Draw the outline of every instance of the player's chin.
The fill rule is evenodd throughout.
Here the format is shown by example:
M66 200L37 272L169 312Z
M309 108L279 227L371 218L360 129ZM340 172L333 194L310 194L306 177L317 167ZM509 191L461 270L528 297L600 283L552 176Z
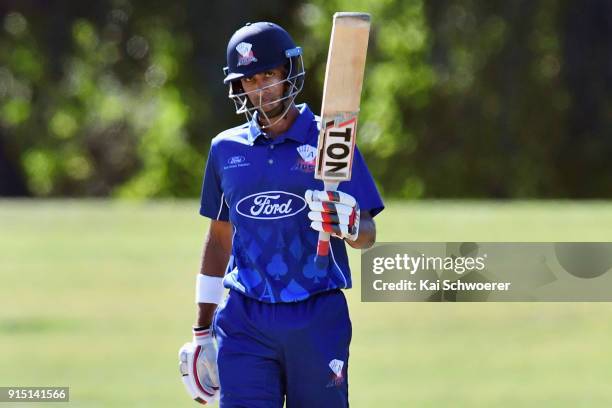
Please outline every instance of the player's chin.
M281 115L282 113L277 109L279 105L277 104L275 105L271 105L270 107L266 107L266 109L260 109L268 118L272 119Z
M260 110L261 110L268 114L268 113L272 112L278 108L279 105L280 107L281 102L276 101L272 101L270 102L265 102L261 105Z

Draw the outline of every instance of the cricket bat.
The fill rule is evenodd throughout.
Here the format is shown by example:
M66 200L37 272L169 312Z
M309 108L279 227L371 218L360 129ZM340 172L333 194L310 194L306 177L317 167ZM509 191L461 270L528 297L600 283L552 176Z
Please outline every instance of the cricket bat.
M321 114L321 128L318 140L315 178L323 180L325 191L336 191L340 182L350 180L356 139L357 118L359 113L360 101L370 28L370 15L366 13L348 12L338 12L334 14L324 84ZM320 232L318 238L317 253L315 262L318 268L327 268L328 261L330 233Z

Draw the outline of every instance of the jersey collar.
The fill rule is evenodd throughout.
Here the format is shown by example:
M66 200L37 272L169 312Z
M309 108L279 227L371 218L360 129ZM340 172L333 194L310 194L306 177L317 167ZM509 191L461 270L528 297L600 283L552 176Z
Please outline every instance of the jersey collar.
M291 127L285 132L279 135L274 139L273 143L280 143L287 139L291 139L300 143L306 143L308 136L308 132L314 119L314 115L306 103L304 103L297 106L299 113ZM260 137L268 139L267 138L259 126L257 120L257 111L249 123L248 141L252 144Z

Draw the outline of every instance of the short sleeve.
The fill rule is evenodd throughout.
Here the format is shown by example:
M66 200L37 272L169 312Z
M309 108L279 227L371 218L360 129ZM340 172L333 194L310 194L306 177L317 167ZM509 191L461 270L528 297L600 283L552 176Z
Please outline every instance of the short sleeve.
M353 161L351 180L340 183L338 190L351 194L356 200L359 206L362 211L368 211L373 217L379 213L384 209L384 204L371 174L358 148L356 146Z
M216 220L229 221L229 208L227 205L221 185L221 179L216 164L214 143L213 143L208 154L202 188L201 196L200 215Z

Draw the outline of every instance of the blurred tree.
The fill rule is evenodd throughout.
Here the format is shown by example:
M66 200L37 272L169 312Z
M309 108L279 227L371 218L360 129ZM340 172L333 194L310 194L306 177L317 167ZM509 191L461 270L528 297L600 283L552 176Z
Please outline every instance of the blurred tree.
M429 30L426 23L422 1L395 2L334 0L330 1L318 1L302 5L300 9L301 18L308 32L303 38L310 72L309 81L316 80L317 102L320 100L333 13L338 10L357 10L371 13L373 20L362 99L358 143L385 196L422 197L425 189L424 178L418 173L416 160L404 160L414 156L418 145L418 132L424 125L423 109L429 104L431 91L434 84L434 73L427 61L429 49ZM318 110L320 106L319 102L314 106Z
M167 3L160 0L107 0L95 2L4 0L0 5L0 195L161 197L198 195L209 140L223 129L240 124L244 118L235 116L221 77L228 37L246 21L271 20L285 26L304 49L308 76L301 99L319 111L332 14L338 10L359 10L372 13L373 23L359 129L359 144L385 196L410 198L483 197L611 197L612 173L608 158L612 153L612 5L609 1L517 0L509 2L478 0L400 1L348 0L200 2Z
M19 185L18 174L24 173L25 185L3 188L0 195L30 193L37 196L111 195L133 197L194 196L199 193L206 149L210 138L232 122L239 122L233 117L221 71L225 58L225 45L231 33L249 19L276 18L286 14L293 2L270 1L234 3L214 6L195 0L185 4L139 0L111 0L92 3L57 1L5 1L0 6L3 34L0 38L0 116L2 152L15 153L17 161L3 160L3 172Z
M496 2L481 0L458 0L387 2L372 1L320 0L303 6L312 38L319 39L321 49L329 31L330 17L334 10L357 9L372 13L374 26L368 60L359 142L387 195L409 197L495 197L499 198L544 197L610 197L611 164L605 158L612 153L610 64L612 3L602 0L575 3L555 0Z
M6 151L7 145L1 142L5 139L0 133L0 195L13 196L25 196L27 193L26 183L24 179L23 175L20 171L21 167L19 163L15 160L16 154Z
M559 195L583 198L588 197L612 197L612 162L610 158L612 154L612 2L605 0L591 0L583 2L567 2L559 19L561 57L563 61L561 75L567 84L568 113L566 118L567 128L554 150L555 154L553 165L556 170L554 184L558 187Z

